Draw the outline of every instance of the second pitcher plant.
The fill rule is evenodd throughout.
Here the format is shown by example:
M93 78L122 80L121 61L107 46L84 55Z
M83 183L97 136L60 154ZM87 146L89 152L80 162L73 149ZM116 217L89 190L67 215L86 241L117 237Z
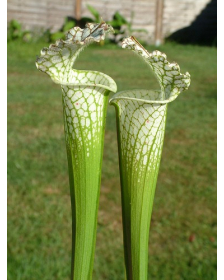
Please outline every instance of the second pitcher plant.
M160 90L130 90L119 92L112 97L110 104L114 105L116 110L118 141L120 173L122 200L123 231L126 273L128 280L147 280L149 230L154 197L161 156L162 151L165 128L167 108L167 104L172 101L178 96L180 92L187 89L190 83L190 77L189 73L181 74L179 66L175 63L168 63L166 55L158 51L151 53L144 49L133 36L124 40L122 44L123 48L127 48L132 50L140 56L151 68L155 74L160 84Z

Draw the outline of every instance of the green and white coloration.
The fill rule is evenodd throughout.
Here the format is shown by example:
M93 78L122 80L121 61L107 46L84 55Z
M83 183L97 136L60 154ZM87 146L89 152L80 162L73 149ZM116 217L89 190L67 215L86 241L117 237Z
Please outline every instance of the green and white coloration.
M158 51L151 53L144 49L134 37L123 40L122 47L132 50L145 60L155 74L159 82L161 89L156 91L144 90L131 90L119 92L112 97L110 104L114 105L116 110L118 138L119 158L122 196L122 208L123 222L126 274L128 280L146 280L148 268L148 250L149 230L155 190L159 168L162 150L165 128L167 104L175 99L181 91L186 90L190 84L190 77L189 73L181 74L179 66L175 63L168 63L166 55Z
M101 170L106 114L109 92L116 92L116 83L108 76L102 73L95 71L81 71L73 69L74 63L80 51L91 42L99 42L105 38L105 34L114 30L110 26L103 22L99 24L87 24L85 29L81 30L78 26L70 30L67 35L66 41L59 40L48 48L44 48L41 52L41 56L37 60L36 64L38 69L48 74L54 82L60 84L62 88L62 97L64 116L65 133L68 161L72 212L72 274L71 279L87 280L92 279L92 273L95 247L98 205L101 176Z

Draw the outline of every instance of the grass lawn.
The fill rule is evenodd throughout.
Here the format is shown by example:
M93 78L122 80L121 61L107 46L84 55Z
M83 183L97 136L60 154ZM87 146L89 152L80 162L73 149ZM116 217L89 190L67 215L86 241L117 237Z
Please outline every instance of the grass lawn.
M8 43L8 280L69 280L71 247L71 217L69 187L65 146L60 86L53 83L48 76L38 71L35 66L35 60L46 43L29 44L17 42ZM190 72L192 79L190 89L179 96L177 100L169 105L164 147L155 198L150 233L149 256L149 280L216 280L216 100L216 48L165 44L158 49L166 53L170 62L176 60L181 67L181 72ZM106 131L96 250L93 280L125 280L123 259L121 205L114 106L109 106ZM157 81L143 62L129 51L110 45L101 46L95 45L86 49L80 56L76 65L78 69L99 70L109 75L117 82L118 90L138 88L158 89ZM149 46L148 50L153 51L155 46Z

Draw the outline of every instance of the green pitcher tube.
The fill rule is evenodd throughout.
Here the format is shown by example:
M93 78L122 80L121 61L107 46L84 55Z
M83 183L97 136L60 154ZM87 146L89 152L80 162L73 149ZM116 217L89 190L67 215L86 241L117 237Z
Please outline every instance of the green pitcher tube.
M97 71L90 71L73 69L74 64L80 52L90 43L103 41L106 34L114 30L104 22L98 24L88 23L84 29L76 27L69 30L65 41L60 40L41 51L41 55L37 60L36 64L38 69L48 74L54 82L60 84L62 89L62 98L65 136L67 152L72 212L72 257L71 280L88 280L92 279L92 275L96 238L97 216L98 211L102 161L106 116L109 92L116 92L117 87L113 79L106 75Z
M120 174L122 203L123 231L126 274L128 280L147 280L148 268L148 253L149 231L153 204L156 185L159 169L164 137L167 111L167 104L175 99L181 91L187 89L190 83L190 74L182 75L179 70L179 66L175 63L172 64L167 61L166 55L158 51L151 53L144 49L134 37L130 37L123 41L122 46L132 50L140 56L151 68L155 74L160 84L160 90L141 90L141 89L122 91L115 94L110 101L110 104L114 105L116 110L118 145Z

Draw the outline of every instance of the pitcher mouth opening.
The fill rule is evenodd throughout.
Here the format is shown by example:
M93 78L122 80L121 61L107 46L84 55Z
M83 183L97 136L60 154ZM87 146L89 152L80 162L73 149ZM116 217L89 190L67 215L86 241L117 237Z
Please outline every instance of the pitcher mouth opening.
M55 80L56 83L61 85L62 86L70 86L77 87L75 86L92 87L98 87L106 89L112 92L116 92L117 90L117 86L114 80L109 76L101 72L97 71L81 70L77 70L73 69L72 73L73 73L72 77L70 77L68 82Z
M144 103L153 104L166 104L174 100L176 98L170 98L168 99L164 98L164 92L163 94L162 90L153 90L139 89L135 89L133 90L127 90L116 93L109 101L110 104L113 104L120 100L130 100Z

